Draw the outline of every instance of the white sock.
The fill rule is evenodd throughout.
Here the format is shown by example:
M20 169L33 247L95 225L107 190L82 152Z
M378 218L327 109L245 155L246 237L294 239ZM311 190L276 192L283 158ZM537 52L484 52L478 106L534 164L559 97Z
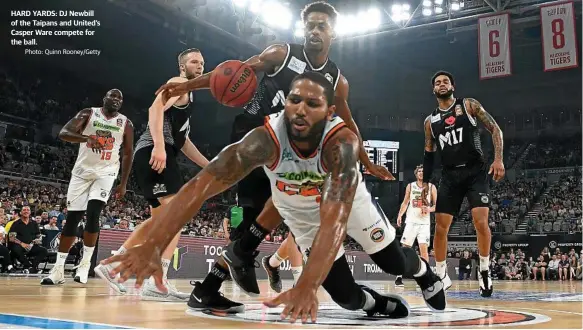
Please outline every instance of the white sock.
M415 274L412 276L417 278L422 276L426 274L427 270L427 267L425 262L421 260L420 259L421 265L419 271Z
M489 255L485 256L486 257L481 256L479 257L480 269L480 271L487 271L489 270L489 266L490 262Z
M291 267L291 271L294 279L294 285L296 284L300 277L303 270L303 267L301 266L297 267Z
M269 261L269 265L274 268L276 268L280 266L280 265L285 259L280 257L277 252L270 257Z
M164 259L164 258L160 261L162 261L163 275L163 279L165 280L167 279L167 275L168 271L171 261L170 259Z
M365 311L372 310L375 306L375 300L372 295L368 292L364 290L363 291L364 295L365 293L365 305L364 303L363 310Z
M447 269L446 261L436 261L436 275L437 275L442 279L445 277Z
M62 252L58 252L57 254L57 258L55 263L55 267L64 267L68 254L67 252L63 253Z
M83 250L83 257L81 262L90 262L92 256L94 251L95 247L89 247L84 245Z
M396 279L402 279L403 276L402 275L398 275L397 274Z

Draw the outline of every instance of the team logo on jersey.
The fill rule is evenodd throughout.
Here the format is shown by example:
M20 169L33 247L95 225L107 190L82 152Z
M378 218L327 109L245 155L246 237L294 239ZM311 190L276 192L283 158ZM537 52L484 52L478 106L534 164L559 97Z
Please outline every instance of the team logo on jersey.
M298 73L298 74L302 74L305 70L307 64L304 62L293 56L292 57L287 67L291 70Z
M325 76L326 79L332 84L333 84L333 78L331 74L330 73L326 73Z
M118 127L122 127L123 123L123 119L122 118L118 118L116 123Z
M378 243L383 241L385 237L384 232L384 230L380 228L376 228L371 232L370 237L373 242Z
M91 135L90 137L98 141L98 143L102 145L103 146L103 150L113 150L113 148L115 143L115 139L112 135L111 131L101 130L97 130L95 135ZM93 147L91 143L87 141L87 145L88 149Z
M458 117L456 116L461 116L463 113L461 105L459 105L459 104L455 106L455 116Z
M107 196L107 192L104 190L102 190L100 194L102 198L106 198Z
M482 203L489 203L489 199L488 195L482 195L481 198Z
M283 152L282 153L282 160L285 161L292 161L293 159L293 155L289 149L285 148Z

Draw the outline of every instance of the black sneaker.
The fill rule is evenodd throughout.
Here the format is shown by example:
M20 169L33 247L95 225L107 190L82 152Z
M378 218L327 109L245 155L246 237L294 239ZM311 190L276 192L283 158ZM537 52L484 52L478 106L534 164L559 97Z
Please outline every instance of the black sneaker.
M427 272L423 276L414 278L421 289L422 290L422 294L427 306L433 311L437 312L441 312L445 310L446 306L446 300L444 283L441 280L431 269L430 265L424 259L420 258L421 261L425 263L427 268Z
M487 271L482 271L478 274L479 288L479 292L482 297L486 297L486 298L491 296L493 292L493 285L489 270L485 270Z
M234 283L243 291L250 296L255 297L259 295L260 291L257 282L255 268L259 266L255 259L259 253L259 251L255 251L251 253L242 252L238 247L238 241L233 241L222 251L222 256L228 266L230 274Z
M278 293L282 292L282 282L280 276L279 267L274 267L270 266L269 261L271 257L271 255L269 255L262 258L262 265L266 272L267 273L271 289Z
M395 282L395 286L398 287L404 287L403 281L402 280L402 276L397 276Z
M404 318L410 316L410 308L406 301L401 297L397 295L393 294L381 294L366 286L360 285L363 290L371 294L375 300L375 305L373 309L365 311L370 318L376 314L386 315L390 318Z
M203 292L200 282L195 282L191 281L190 284L195 286L190 296L190 298L187 304L191 309L198 310L209 310L214 312L235 313L241 313L245 311L245 306L240 303L232 301L225 297L218 291L211 293Z

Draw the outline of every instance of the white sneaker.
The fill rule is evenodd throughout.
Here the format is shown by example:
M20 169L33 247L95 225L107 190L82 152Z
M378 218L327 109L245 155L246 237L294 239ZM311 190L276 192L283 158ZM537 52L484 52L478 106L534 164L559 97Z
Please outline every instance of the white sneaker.
M115 291L119 294L126 294L127 290L124 285L117 281L118 276L114 277L110 277L110 272L114 268L110 265L102 265L100 264L94 268L95 274L103 280Z
M447 273L446 273L444 277L441 278L441 280L443 284L444 290L448 290L452 285L452 282L450 278Z
M166 279L164 283L167 289L167 293L160 292L156 286L152 278L145 281L141 294L142 300L156 301L173 302L185 302L189 301L190 295L189 293L184 293L179 291Z
M48 276L42 279L40 283L42 285L60 285L65 283L64 268L64 266L54 266L51 270Z
M86 284L88 280L88 273L90 269L91 265L91 261L82 259L79 265L73 268L76 269L76 273L74 279L74 281L79 283Z

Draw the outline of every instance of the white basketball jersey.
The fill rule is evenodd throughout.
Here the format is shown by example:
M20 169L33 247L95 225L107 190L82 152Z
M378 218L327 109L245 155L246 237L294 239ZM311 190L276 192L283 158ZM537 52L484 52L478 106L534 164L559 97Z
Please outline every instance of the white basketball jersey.
M117 176L120 165L120 151L123 139L127 118L125 115L119 113L111 119L107 119L103 113L101 108L92 108L92 113L90 118L81 134L87 136L91 136L100 142L104 147L100 153L93 152L89 143L80 143L78 155L76 162L72 171L74 175L89 179L105 176Z
M340 117L335 118L326 124L322 138L318 147L313 154L308 157L304 157L289 140L284 121L284 111L267 116L265 125L278 147L279 151L279 157L273 165L264 167L266 173L270 180L272 193L272 199L280 214L285 219L301 219L307 222L319 221L319 212L322 189L327 174L327 170L323 162L321 153L324 145L333 134L346 125ZM359 184L365 185L360 178Z
M406 223L426 224L430 224L430 214L428 213L424 215L422 213L422 205L423 207L422 198L422 187L418 186L417 182L413 182L410 184L410 188L409 205L406 214ZM429 203L432 195L428 192L427 199L427 203ZM429 188L431 188L431 184L429 184Z

